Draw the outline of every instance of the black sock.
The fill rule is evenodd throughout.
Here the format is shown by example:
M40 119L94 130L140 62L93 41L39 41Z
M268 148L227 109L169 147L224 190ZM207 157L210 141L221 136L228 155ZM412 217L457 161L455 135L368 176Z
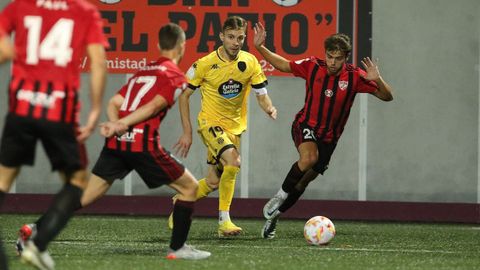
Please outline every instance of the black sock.
M8 268L8 266L6 254L3 247L3 243L2 239L3 239L0 235L0 269L4 269L7 270ZM0 191L0 209L3 204L4 199L6 195L6 193L2 191Z
M194 202L190 202L186 201L176 200L174 207L173 214L173 222L174 226L172 232L170 247L173 250L178 250L183 246L186 241L188 235L192 220L192 216L194 207Z
M296 184L300 181L305 173L306 172L302 172L298 166L298 162L295 162L292 166L285 179L282 185L283 192L284 191L288 193L292 192L295 188Z
M46 213L42 215L33 223L36 225L37 231L38 231L45 219ZM74 208L75 208L74 211L80 210L82 207L80 200L76 201L78 202L73 202L75 203Z
M304 192L306 190L299 191L296 189L292 189L294 190L288 193L288 197L286 199L279 208L278 210L283 213L285 212L295 204Z
M66 184L55 197L49 208L42 218L40 218L41 222L41 226L37 229L37 234L33 241L40 251L45 251L49 242L53 240L66 225L80 203L80 199L83 191L80 188L70 184Z

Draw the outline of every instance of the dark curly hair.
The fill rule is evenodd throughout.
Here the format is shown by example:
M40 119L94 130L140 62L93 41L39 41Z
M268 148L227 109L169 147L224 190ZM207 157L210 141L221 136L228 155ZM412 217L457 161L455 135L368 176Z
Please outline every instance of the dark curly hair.
M350 38L345 34L341 33L337 33L330 36L324 41L324 46L326 51L339 51L344 52L346 56L349 56L351 52L352 48L351 41L350 43Z

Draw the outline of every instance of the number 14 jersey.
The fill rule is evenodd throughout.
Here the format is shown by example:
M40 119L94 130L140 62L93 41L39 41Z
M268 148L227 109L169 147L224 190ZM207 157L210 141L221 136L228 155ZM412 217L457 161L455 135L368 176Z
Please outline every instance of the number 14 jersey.
M8 34L15 33L15 46L16 56L13 62L12 75L9 92L9 112L20 116L44 119L50 121L72 123L77 121L79 107L77 91L79 87L80 63L81 58L85 53L86 46L92 44L101 44L107 48L108 44L104 36L100 16L96 7L84 0L61 0L57 1L43 0L17 0L8 4L0 15L0 33Z

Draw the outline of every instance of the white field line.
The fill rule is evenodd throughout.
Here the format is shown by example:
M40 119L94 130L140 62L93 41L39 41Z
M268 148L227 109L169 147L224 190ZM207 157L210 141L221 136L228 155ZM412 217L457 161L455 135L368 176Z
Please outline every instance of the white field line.
M327 250L328 251L338 251L371 252L381 252L404 253L436 253L449 254L462 253L462 252L438 250L428 250L418 249L420 250L412 249L380 249L358 248L339 248L327 247L311 246L307 246L308 249L315 249L321 251ZM274 249L298 249L298 246L293 247L277 246L273 247L269 245L268 248ZM266 246L240 246L243 248L263 248L261 249L267 248ZM218 246L221 247L232 248L232 246Z
M263 249L267 248L272 250L279 249L293 249L298 250L299 248L314 249L320 251L332 251L353 252L394 253L427 253L450 254L456 254L463 253L459 251L431 250L419 249L386 249L364 248L333 247L319 246L308 246L302 247L294 246L290 247L284 246L250 246L252 245L244 246L219 245L215 247L234 249L241 249L245 248L249 249L253 248L256 249ZM116 241L116 242L111 241L107 242L103 241L95 241L95 246L114 247L130 246L147 247L151 247L157 249L166 249L167 245L161 243L143 242ZM93 241L54 241L51 243L70 246L91 246ZM208 248L209 245L196 244L195 247L204 248ZM5 241L10 242L14 243L14 241Z

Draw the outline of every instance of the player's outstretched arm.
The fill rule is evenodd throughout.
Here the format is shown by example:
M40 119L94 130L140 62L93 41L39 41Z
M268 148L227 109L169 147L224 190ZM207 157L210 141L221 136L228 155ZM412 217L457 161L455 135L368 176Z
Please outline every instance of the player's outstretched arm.
M254 25L254 44L256 48L263 57L278 70L291 73L291 69L289 63L290 61L279 55L270 51L269 49L264 46L265 40L267 34L263 25L260 22Z
M120 136L127 132L130 127L135 125L157 115L161 111L169 105L163 96L156 95L151 101L144 105L140 107L130 114L116 121L111 121L105 122L100 124L100 132L102 136L109 138L115 135Z
M168 106L166 99L160 95L156 95L151 101L135 110L135 111L117 121L116 122L124 125L130 127L135 125L157 115L161 111Z
M361 62L367 73L364 77L367 80L372 80L376 82L378 86L378 90L372 94L383 101L389 101L393 100L392 88L383 79L380 74L378 67L378 60L372 61L369 57L365 57Z
M107 70L106 67L106 61L105 50L102 44L91 44L87 46L87 53L91 62L90 69L90 111L87 120L86 124L80 128L80 133L77 137L77 141L83 142L91 135L94 130L96 126L101 113Z
M257 95L256 97L259 105L265 113L267 113L268 116L275 120L277 117L277 110L273 105L271 100L268 94L264 94L262 95Z
M177 142L173 147L176 154L183 158L186 158L192 143L192 127L190 117L190 110L189 103L190 97L194 92L192 89L188 88L182 93L179 98L179 108L182 125L183 129L183 133Z

